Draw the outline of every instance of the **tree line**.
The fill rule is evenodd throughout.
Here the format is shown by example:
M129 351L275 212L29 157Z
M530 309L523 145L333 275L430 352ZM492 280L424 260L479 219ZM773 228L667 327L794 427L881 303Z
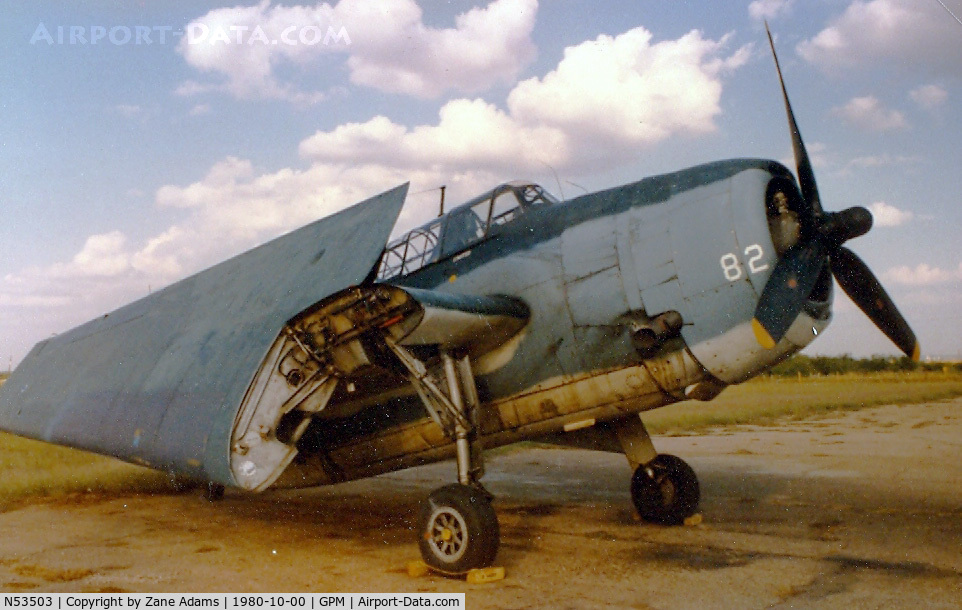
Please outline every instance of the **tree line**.
M933 372L947 372L962 373L962 363L934 361L928 362L916 362L907 357L877 356L866 358L854 358L848 355L836 356L809 356L802 354L798 354L774 367L767 373L772 376L788 377L842 374L847 373L910 372L912 371Z

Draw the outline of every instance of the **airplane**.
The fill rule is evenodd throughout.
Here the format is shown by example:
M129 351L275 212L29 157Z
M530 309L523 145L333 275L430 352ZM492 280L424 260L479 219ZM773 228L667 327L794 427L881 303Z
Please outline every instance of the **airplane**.
M795 119L769 32L791 135L798 179L780 162L753 158L717 161L560 202L535 183L502 184L387 243L408 191L405 184L303 227L58 336L39 342L0 389L0 428L20 435L106 454L206 486L209 499L221 496L225 486L248 491L333 484L454 458L458 480L432 492L420 509L416 535L423 560L434 569L455 574L493 564L500 542L497 514L483 484L484 450L529 439L623 452L634 469L629 495L641 518L652 523L677 524L696 512L700 498L699 479L685 460L657 452L639 413L685 400L711 400L728 386L753 378L807 345L830 324L834 280L903 352L917 359L920 349L912 330L867 266L843 244L871 229L872 216L861 206L830 213L822 208L812 166Z

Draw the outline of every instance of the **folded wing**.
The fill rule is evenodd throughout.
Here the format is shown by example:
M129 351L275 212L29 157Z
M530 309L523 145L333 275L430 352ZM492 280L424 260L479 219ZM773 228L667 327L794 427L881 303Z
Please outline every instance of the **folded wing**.
M376 265L406 197L407 185L403 185L261 246L70 331L37 344L0 390L0 428L21 435L89 450L197 478L236 485L230 462L231 438L239 409L264 358L289 320L325 297L346 287L362 283Z

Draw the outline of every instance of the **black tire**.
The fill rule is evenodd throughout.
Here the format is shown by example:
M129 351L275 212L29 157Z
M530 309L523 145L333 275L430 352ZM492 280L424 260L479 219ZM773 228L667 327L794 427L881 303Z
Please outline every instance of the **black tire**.
M225 494L225 486L214 482L208 482L205 487L204 498L209 502L216 502L222 500Z
M646 521L666 525L677 525L696 512L700 498L700 489L696 474L686 462L675 456L667 454L659 454L651 463L637 467L631 482L631 497L640 517Z
M494 560L498 551L500 535L497 517L486 494L472 487L458 484L452 484L435 490L422 505L418 522L419 546L424 563L440 571L450 573L463 573L473 569L489 566Z

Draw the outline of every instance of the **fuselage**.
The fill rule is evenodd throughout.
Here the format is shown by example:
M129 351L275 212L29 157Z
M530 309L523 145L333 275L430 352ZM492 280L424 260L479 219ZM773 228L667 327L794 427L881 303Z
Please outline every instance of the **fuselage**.
M527 326L510 341L473 361L482 406L480 428L485 448L579 429L690 398L709 400L727 386L754 376L807 345L830 321L831 282L821 281L784 340L774 349L764 350L753 337L750 324L758 298L784 246L772 238L772 198L778 190L796 198L797 189L789 171L775 161L735 160L708 164L555 204L542 200L513 212L509 221L496 225L483 217L484 201L475 200L452 210L447 217L414 230L409 235L435 234L434 252L421 250L414 271L396 265L393 277L382 264L382 281L392 285L469 295L504 295L522 300L531 310ZM351 398L343 395L313 422L298 444L299 456L283 476L282 484L307 485L347 480L447 458L453 454L453 444L428 417L415 392L401 390L350 409ZM463 216L473 209L482 226L465 233Z
M471 391L471 430L486 448L532 438L574 438L566 432L600 430L615 420L685 399L709 400L730 384L742 382L807 345L830 321L831 275L826 264L787 333L772 349L762 348L753 331L753 315L772 268L811 237L799 221L801 195L789 171L773 160L733 160L704 165L556 203L535 185L504 185L383 246L408 191L405 184L271 241L37 345L0 390L0 427L16 434L106 454L188 478L259 491L273 485L314 485L347 480L447 458L454 454L454 435L444 420L455 385L439 389L441 377ZM454 358L468 374L446 370Z

